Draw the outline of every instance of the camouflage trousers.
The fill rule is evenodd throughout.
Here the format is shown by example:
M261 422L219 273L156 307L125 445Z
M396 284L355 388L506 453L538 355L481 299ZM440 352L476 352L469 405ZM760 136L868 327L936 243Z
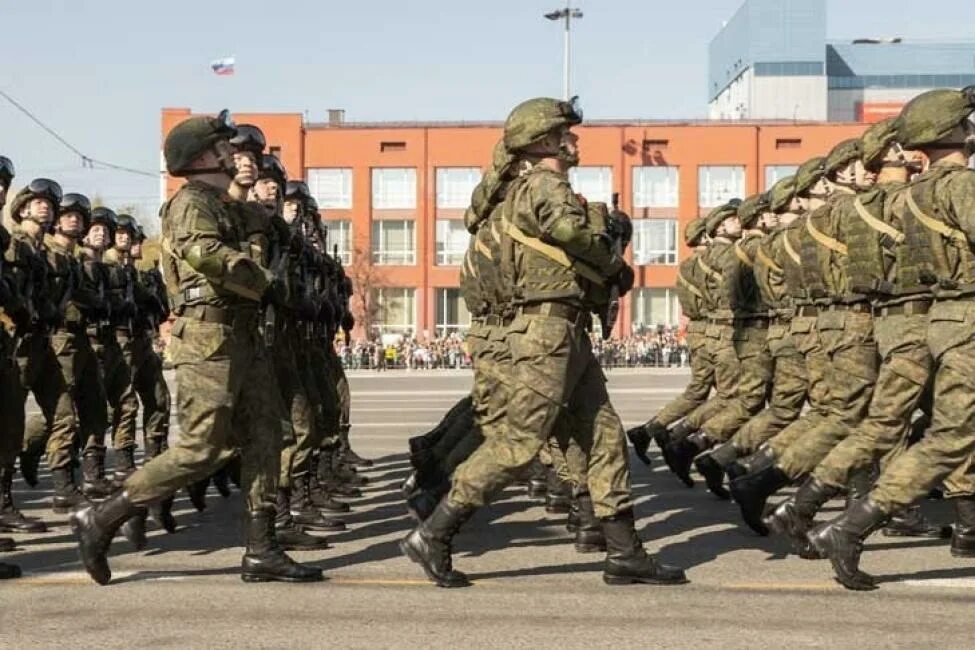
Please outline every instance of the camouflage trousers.
M681 394L658 411L653 420L662 425L667 426L685 417L695 409L705 403L714 384L714 359L707 349L708 340L705 334L706 324L702 321L691 321L687 327L686 340L689 351L691 378Z
M339 423L339 441L342 451L351 449L349 438L351 426L350 422L351 404L351 394L347 377L341 360L334 351L334 347L330 347L330 362L333 376L335 380Z
M123 355L127 357L130 370L130 381L120 400L120 407L112 413L113 439L117 441L129 438L135 440L139 408L141 401L143 434L144 440L157 439L166 440L168 436L171 411L171 395L163 374L163 361L154 348L151 331L138 332L127 342L122 344Z
M808 380L803 356L796 347L795 342L789 331L790 322L773 322L768 329L767 344L772 362L770 389L767 407L752 418L736 432L732 439L733 446L743 454L751 454L765 442L775 436L798 418L806 401Z
M44 348L43 337L31 336L23 342L27 347L23 356L19 356L22 378L33 394L42 412L27 419L24 447L36 449L46 440L47 460L50 470L71 466L76 449L83 447L86 453L93 453L103 448L104 435L108 424L105 390L98 360L84 328L58 329L49 338L49 352L31 347Z
M292 480L304 476L310 470L312 455L320 446L325 433L323 428L316 426L316 409L321 408L322 400L312 373L311 364L302 349L303 339L298 335L293 323L287 323L281 330L274 345L269 352L272 358L278 388L289 425L282 440L281 465L279 485L288 488L292 487Z
M124 408L132 406L124 402L132 393L132 338L127 331L119 330L102 335L88 336L98 361L108 407L107 420L112 423L112 442L115 450L134 449L136 445L134 419L131 428L116 426L115 422ZM104 449L105 429L97 432L86 432L86 449ZM138 408L137 401L134 407Z
M975 375L975 299L937 301L930 312L926 338L928 349L934 361L934 392L931 424L921 440L890 461L886 466L870 495L872 500L885 512L895 513L911 505L944 480L949 496L966 496L975 494L975 471L972 463L975 456L975 394L970 383Z
M771 375L772 360L767 344L767 328L741 325L712 324L708 327L716 328L718 335L714 358L717 395L686 417L686 425L699 430L714 442L724 442L730 438L761 409L765 402ZM720 406L712 413L708 408L714 408L714 401Z
M510 357L510 388L506 401L507 414L501 427L483 429L485 441L456 471L449 499L454 505L479 507L515 479L520 470L532 461L549 438L554 435L564 453L573 440L584 453L588 487L597 517L607 517L632 507L627 451L621 423L609 400L604 376L591 350L588 334L584 329L562 318L537 315L520 315L505 329L503 345ZM557 426L566 414L575 422L573 426Z
M813 470L826 455L858 425L866 413L877 376L877 347L873 333L873 319L870 313L827 309L817 316L815 328L807 336L802 344L810 381L810 417L803 416L770 441L779 468L790 477L795 479Z
M151 503L172 495L179 488L207 477L222 466L235 448L239 448L242 462L242 489L250 510L274 507L279 469L281 438L280 401L271 388L274 384L273 371L257 329L257 314L253 309L234 312L232 325L180 317L174 323L170 345L170 357L176 373L179 439L126 479L125 489L133 502L139 504Z
M339 450L342 442L342 422L343 404L340 392L340 384L344 384L347 393L347 380L340 360L334 350L330 341L324 341L316 345L316 359L320 360L321 370L314 370L320 395L323 415L322 421L323 425L322 446L329 449Z

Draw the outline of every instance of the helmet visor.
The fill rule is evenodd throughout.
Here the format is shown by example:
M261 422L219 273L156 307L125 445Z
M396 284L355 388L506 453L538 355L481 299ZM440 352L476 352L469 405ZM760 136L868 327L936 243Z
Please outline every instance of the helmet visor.
M44 178L38 178L31 181L28 187L28 191L35 196L40 196L52 200L55 205L60 205L63 195L62 187L56 182L52 180Z
M574 96L567 102L560 102L560 110L562 114L570 124L580 124L583 120L583 110L578 96Z

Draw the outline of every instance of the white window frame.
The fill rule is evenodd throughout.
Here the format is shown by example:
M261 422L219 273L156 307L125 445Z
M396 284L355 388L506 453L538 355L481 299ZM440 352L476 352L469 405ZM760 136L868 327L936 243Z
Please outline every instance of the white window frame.
M411 266L416 265L416 223L414 219L393 220L377 219L372 222L371 258L374 265L403 266ZM387 249L387 228L393 224L398 225L410 224L409 250L398 251L394 252Z
M343 265L348 267L351 263L353 248L353 225L351 220L343 219L341 220L327 220L323 222L328 227L328 253L331 255L336 244L338 244L339 257Z
M381 287L375 289L375 297L379 310L379 316L376 324L381 334L394 333L399 334L416 333L417 317L417 302L416 298L417 292L416 288L402 287ZM408 316L410 323L397 323L391 324L385 321L387 316L385 306L387 298L392 292L400 292L404 299L408 294L411 299L410 312Z
M700 208L711 208L719 206L734 198L743 198L745 194L745 165L703 165L698 167L699 191L698 203ZM737 183L734 187L730 185L726 186L722 183L715 183L710 177L710 170L716 169L734 170Z
M632 242L634 265L639 266L657 265L664 266L673 266L677 264L679 255L678 234L678 221L674 219L654 219L636 219L632 220L633 230L633 238ZM670 230L669 245L668 249L650 249L643 239L649 239L649 232L654 227L660 227ZM662 256L664 261L653 261Z
M470 205L472 192L481 179L481 169L476 167L437 167L436 172L436 207L446 209L465 209Z
M415 209L417 202L417 176L415 167L374 167L371 171L372 209Z
M465 228L463 219L436 219L436 238L435 242L436 266L459 266L463 263L470 241L470 235ZM456 235L461 232L463 237L457 238L448 235ZM459 224L459 231L450 226ZM448 236L445 241L445 231Z
M652 328L662 325L670 327L678 327L682 316L676 290L672 288L652 287L642 287L632 290L631 332L635 332L641 328ZM648 301L652 301L652 292L664 292L664 296L667 306L666 320L657 322L645 322L636 319L645 317L648 305Z
M310 191L321 209L351 209L353 193L353 170L349 168L336 167L332 168L322 167L324 168L310 168L306 170L307 183ZM328 191L338 187L337 194Z
M471 322L471 316L469 311L467 310L461 290L455 287L444 287L436 289L436 321L435 328L436 336L441 337L456 332L463 332L469 329ZM446 304L447 298L450 292L456 292L456 298L458 302L458 314L466 314L466 322L452 323L441 322L447 313Z
M763 191L767 191L777 182L783 178L794 175L798 168L798 165L766 165L763 173L764 186Z
M633 204L634 208L675 208L679 206L679 194L680 172L678 166L634 166L632 170ZM654 181L665 181L663 190L658 191ZM659 174L661 169L666 178L655 179L653 177Z
M580 166L569 169L569 180L573 191L585 197L589 201L606 203L607 207L611 205L613 189L613 168L609 166ZM591 171L595 177L585 178Z

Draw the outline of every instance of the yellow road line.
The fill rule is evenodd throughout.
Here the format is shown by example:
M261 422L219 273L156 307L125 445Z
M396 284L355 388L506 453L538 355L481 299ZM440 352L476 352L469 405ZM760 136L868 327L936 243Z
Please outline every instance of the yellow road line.
M743 582L739 583L730 583L718 585L720 588L745 591L834 591L842 588L834 582L770 582L766 583L758 582Z

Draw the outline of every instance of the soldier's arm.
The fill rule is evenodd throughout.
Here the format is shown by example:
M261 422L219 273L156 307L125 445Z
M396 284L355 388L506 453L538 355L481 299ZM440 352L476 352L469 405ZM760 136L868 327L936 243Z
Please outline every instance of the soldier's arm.
M532 189L533 209L540 227L542 240L563 249L571 256L589 264L609 278L615 276L624 264L622 258L615 254L606 232L598 232L590 227L586 210L565 179L544 174Z
M222 240L218 218L206 204L201 202L187 202L181 211L171 206L170 214L173 219L172 236L172 253L212 283L249 300L258 301L267 289L269 281L263 269L244 253L225 245Z
M953 216L959 227L966 235L969 242L975 242L975 170L966 170L955 175L946 185L945 189L947 197Z

